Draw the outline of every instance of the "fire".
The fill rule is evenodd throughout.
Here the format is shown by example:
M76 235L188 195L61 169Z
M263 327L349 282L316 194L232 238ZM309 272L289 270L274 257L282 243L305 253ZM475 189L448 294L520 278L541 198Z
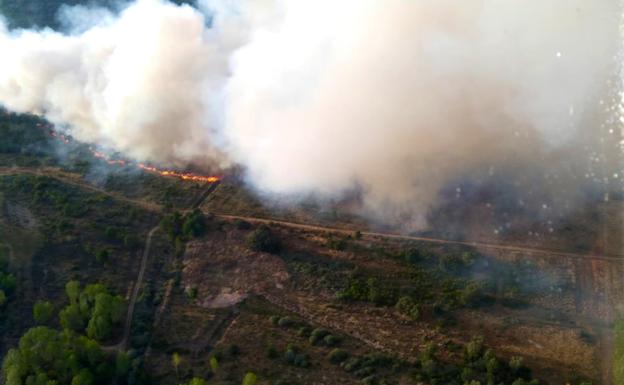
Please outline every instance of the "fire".
M96 150L90 146L89 149L93 156L104 161L109 165L126 166L134 166L144 171L167 177L177 178L186 181L190 181L208 183L213 183L217 182L221 179L216 176L202 175L186 172L181 172L170 170L164 170L141 163L136 164L122 159L111 159L105 154ZM51 136L67 144L70 143L71 139L63 134L55 132L50 125L45 125L37 124L38 127L44 127L48 129Z
M160 170L154 167L148 166L139 162L138 167L146 171L155 173L159 174L163 176L174 177L184 180L212 183L219 181L219 178L215 176L207 176L199 175L191 173L178 172L170 170Z

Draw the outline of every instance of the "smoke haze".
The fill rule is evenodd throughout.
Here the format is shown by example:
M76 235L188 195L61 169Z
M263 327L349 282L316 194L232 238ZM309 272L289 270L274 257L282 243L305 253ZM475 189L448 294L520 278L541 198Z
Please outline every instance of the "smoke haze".
M441 190L473 175L500 173L518 189L535 188L533 175L557 175L556 193L572 200L587 180L600 179L592 170L594 148L617 145L619 132L605 138L605 123L614 113L614 75L618 73L620 5L616 1L554 0L474 0L462 2L447 0L359 0L205 1L195 8L153 0L138 0L116 16L80 7L63 10L71 32L10 30L0 25L0 103L13 111L41 114L80 140L90 142L139 160L181 167L190 163L223 169L237 163L243 166L250 182L260 190L273 193L335 197L354 189L362 193L365 212L388 219L407 216L414 226L424 226L427 213L438 204Z

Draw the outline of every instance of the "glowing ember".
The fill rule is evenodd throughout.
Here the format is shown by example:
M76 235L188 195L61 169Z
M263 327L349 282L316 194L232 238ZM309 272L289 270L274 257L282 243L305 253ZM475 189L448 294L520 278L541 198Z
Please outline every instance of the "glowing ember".
M188 181L211 183L219 182L219 177L215 176L200 175L192 173L169 170L162 170L155 167L146 165L142 163L137 164L127 161L119 159L111 159L105 154L96 150L90 146L89 149L93 156L104 161L110 165L127 166L134 166L144 171L167 177L172 177ZM49 125L45 125L37 124L38 127L44 127L48 129L51 136L65 143L70 143L70 138L60 133L55 132Z

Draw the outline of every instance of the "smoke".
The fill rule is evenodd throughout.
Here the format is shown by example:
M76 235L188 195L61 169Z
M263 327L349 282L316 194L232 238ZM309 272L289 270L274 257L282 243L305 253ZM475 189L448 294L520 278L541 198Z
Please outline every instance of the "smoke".
M365 212L385 219L408 218L416 226L424 226L427 213L438 205L440 192L461 180L494 170L520 189L536 181L526 175L556 175L557 195L578 191L585 182L591 150L602 140L609 98L613 91L608 82L616 72L620 7L615 1L551 0L520 2L513 0L476 0L461 3L450 0L360 0L204 1L197 9L154 0L138 0L115 17L100 17L89 27L75 21L72 35L49 31L0 31L0 103L13 111L41 113L79 139L119 151L138 160L182 166L190 163L226 168L232 164L243 164L250 182L262 191L292 195L315 194L321 197L337 197L354 189L362 193ZM89 20L84 8L64 10L65 19Z

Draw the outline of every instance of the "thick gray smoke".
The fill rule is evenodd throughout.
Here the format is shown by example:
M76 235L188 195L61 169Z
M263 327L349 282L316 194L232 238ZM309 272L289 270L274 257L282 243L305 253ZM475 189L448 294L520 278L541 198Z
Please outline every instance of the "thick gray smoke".
M178 165L192 162L221 167L242 163L254 185L263 191L335 197L355 188L362 192L367 210L391 217L409 212L417 225L422 224L427 211L436 205L439 193L449 183L473 171L506 165L508 170L548 169L553 162L574 166L583 162L606 118L605 104L612 93L607 81L618 71L616 57L619 44L620 7L617 1L555 0L470 0L358 0L206 1L196 9L155 0L138 0L116 17L107 17L88 28L79 22L75 34L65 35L50 31L0 31L0 103L14 111L40 113L81 140L97 143L141 160ZM578 188L583 176L565 183L571 189ZM74 11L88 20L82 8Z

